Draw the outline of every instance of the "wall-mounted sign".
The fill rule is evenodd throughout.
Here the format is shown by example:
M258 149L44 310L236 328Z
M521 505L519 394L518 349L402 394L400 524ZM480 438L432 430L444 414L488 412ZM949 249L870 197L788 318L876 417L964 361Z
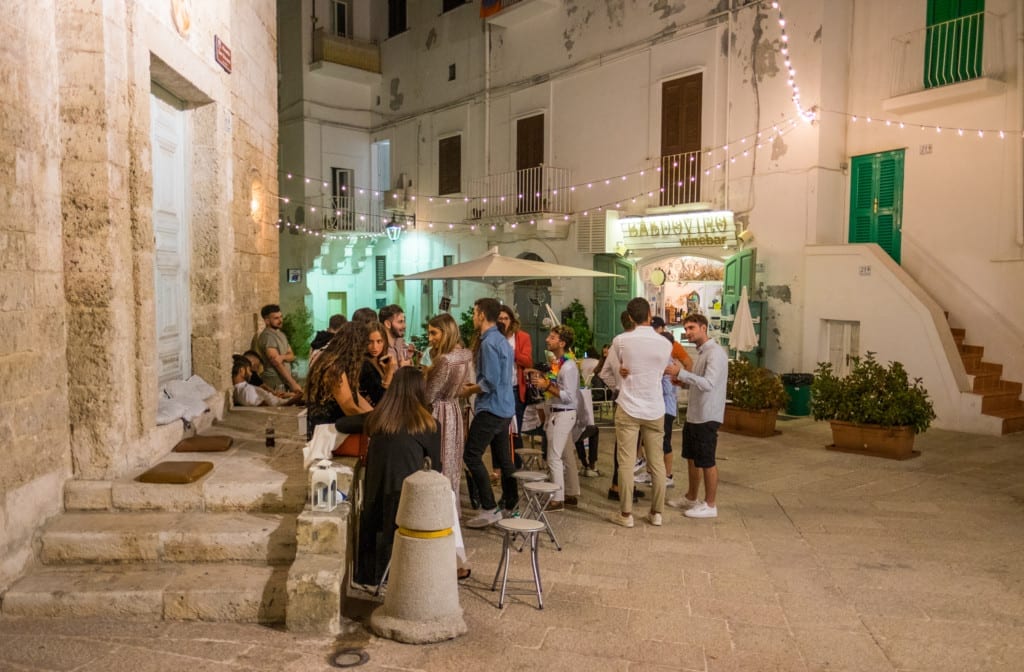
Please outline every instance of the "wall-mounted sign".
M629 249L645 249L675 247L733 246L737 244L736 230L732 211L711 211L707 212L680 213L634 217L621 217L617 222L620 228L621 243Z
M231 50L219 37L215 35L215 60L225 71L230 74L232 70L231 57Z

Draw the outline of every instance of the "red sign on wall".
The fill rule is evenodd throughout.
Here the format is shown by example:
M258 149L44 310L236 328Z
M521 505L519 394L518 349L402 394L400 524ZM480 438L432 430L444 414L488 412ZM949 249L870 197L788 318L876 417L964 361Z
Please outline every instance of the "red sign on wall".
M230 74L232 70L231 57L231 50L219 37L215 35L215 60L225 71Z

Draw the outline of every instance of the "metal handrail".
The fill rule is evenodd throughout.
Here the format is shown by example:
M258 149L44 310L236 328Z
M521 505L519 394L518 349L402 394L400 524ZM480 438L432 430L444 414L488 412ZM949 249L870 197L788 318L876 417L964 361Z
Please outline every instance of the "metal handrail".
M535 167L496 174L470 181L468 193L471 200L467 218L472 219L542 213L571 214L571 172L567 169L542 165Z

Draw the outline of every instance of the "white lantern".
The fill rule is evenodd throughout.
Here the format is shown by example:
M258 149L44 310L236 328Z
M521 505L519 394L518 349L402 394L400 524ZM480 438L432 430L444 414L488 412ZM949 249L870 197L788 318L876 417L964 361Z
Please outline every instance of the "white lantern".
M317 462L310 469L311 510L329 512L335 509L339 500L337 478L337 472L332 462L325 459Z

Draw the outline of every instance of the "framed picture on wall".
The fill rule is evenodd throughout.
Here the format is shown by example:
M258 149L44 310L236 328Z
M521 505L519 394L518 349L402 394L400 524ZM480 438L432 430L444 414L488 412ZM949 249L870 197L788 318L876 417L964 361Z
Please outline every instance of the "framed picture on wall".
M302 270L298 268L288 268L287 271L287 283L298 283L302 281Z

